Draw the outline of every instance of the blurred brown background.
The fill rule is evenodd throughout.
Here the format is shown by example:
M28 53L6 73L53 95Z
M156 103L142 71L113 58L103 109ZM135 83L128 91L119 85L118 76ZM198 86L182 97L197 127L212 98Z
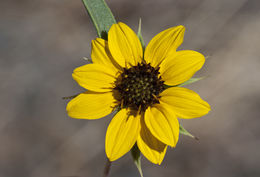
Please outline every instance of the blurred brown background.
M81 58L90 56L90 41L96 37L95 30L80 0L0 0L0 110L1 114L0 123L0 177L59 177L64 176L101 177L105 162L104 141L106 128L111 117L94 121L70 119L66 114L65 107L67 101L60 99L64 96L70 96L83 90L72 80L71 75L74 68L87 63ZM143 158L143 169L145 177L260 177L260 127L260 28L260 0L131 0L109 0L108 3L117 19L126 23L137 32L138 20L142 18L142 31L146 43L157 33L169 27L181 24L187 27L184 43L181 48L200 51L209 57L206 62L205 67L196 75L209 77L189 86L211 104L212 110L209 115L202 118L182 121L183 125L191 132L200 138L199 142L182 135L176 149L168 149L165 159L161 166L154 165ZM139 175L129 154L112 164L110 177L135 177Z

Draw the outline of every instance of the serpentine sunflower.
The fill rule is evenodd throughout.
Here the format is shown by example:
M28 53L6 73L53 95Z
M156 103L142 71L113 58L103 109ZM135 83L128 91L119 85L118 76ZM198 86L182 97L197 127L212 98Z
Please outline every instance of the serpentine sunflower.
M173 27L161 32L152 39L144 51L140 42L135 32L123 23L119 22L118 24L113 24L108 33L108 41L98 38L92 41L92 48L91 57L94 64L89 64L76 68L72 75L79 85L88 90L80 94L69 102L67 106L67 112L70 117L82 119L99 119L111 113L117 108L118 111L110 123L107 129L105 144L105 151L110 161L116 160L128 152L136 143L142 154L153 163L157 164L161 164L166 152L167 146L175 147L178 141L179 133L179 123L177 117L187 119L203 116L210 111L210 107L208 103L201 99L198 94L186 88L176 86L188 80L203 66L205 59L203 55L195 51L189 50L175 51L183 42L185 28L182 26Z

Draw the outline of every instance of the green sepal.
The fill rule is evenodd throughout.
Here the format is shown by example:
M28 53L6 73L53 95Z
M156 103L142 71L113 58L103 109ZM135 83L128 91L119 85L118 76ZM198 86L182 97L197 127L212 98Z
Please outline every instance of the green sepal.
M184 135L188 136L196 140L198 140L200 139L190 133L185 129L184 128L182 125L180 125L179 130L180 133Z
M182 86L191 84L201 80L205 78L206 77L201 77L197 78L192 78L185 82L177 86L181 87Z
M173 87L177 87L175 86L180 87L194 83L205 78L206 77L200 77L198 78L192 78L185 82L181 84L172 86L168 85L164 85L165 89Z
M141 177L143 177L143 175L141 165L141 154L139 149L136 143L132 148L131 150L131 154L133 158L135 164L138 170Z
M80 94L76 94L71 96L62 97L62 99L72 99L78 96Z
M104 0L82 0L89 15L96 29L98 36L106 40L107 40L107 35L109 30L112 25L116 23L116 21L110 9Z
M138 31L137 35L140 41L143 48L143 52L145 48L145 44L142 36L141 29L141 17L139 20Z

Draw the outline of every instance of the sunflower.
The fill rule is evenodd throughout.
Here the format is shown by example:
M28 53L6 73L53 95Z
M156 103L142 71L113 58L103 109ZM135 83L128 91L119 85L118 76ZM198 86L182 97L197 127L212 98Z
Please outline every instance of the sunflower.
M121 157L129 151L136 144L144 156L153 163L160 164L164 158L168 146L175 147L178 141L179 135L179 123L177 118L189 119L203 116L210 111L210 107L208 103L201 99L198 94L189 89L177 86L188 80L203 66L205 59L203 55L195 51L189 50L175 51L183 42L185 28L182 26L173 27L161 32L152 39L144 50L135 32L124 23L119 22L111 27L108 33L108 41L98 38L92 41L92 49L91 56L93 63L82 66L75 69L72 75L78 84L88 90L80 94L69 102L67 106L67 112L70 117L81 119L99 119L115 111L116 113L109 125L106 132L105 149L107 156L110 161L114 161Z

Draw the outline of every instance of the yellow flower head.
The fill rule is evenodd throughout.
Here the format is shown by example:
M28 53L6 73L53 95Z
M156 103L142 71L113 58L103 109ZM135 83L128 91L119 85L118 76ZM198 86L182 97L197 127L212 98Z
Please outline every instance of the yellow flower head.
M110 161L116 160L128 152L136 142L138 147L144 156L153 163L157 164L161 164L166 152L167 146L175 147L178 141L179 133L179 123L177 117L187 119L203 116L209 112L210 108L209 104L200 98L198 94L186 88L176 86L188 80L203 66L205 59L203 55L197 52L189 50L175 51L183 42L185 28L182 26L173 27L161 32L152 39L144 51L140 42L133 30L123 23L120 22L112 26L108 33L108 41L98 38L92 41L92 51L91 56L93 63L82 66L75 69L72 76L78 83L81 86L88 90L70 101L67 106L67 112L70 117L82 119L96 119L101 118L113 112L116 108L120 108L110 123L107 130L105 146L106 154Z

